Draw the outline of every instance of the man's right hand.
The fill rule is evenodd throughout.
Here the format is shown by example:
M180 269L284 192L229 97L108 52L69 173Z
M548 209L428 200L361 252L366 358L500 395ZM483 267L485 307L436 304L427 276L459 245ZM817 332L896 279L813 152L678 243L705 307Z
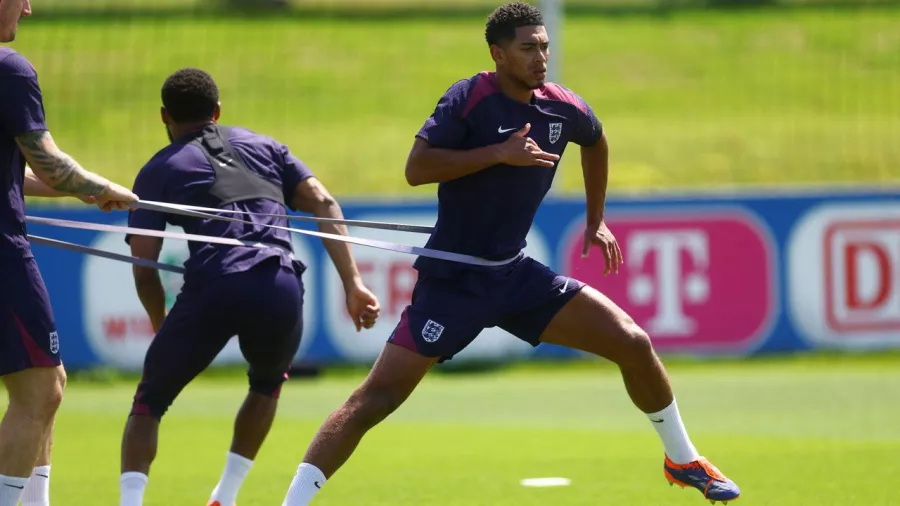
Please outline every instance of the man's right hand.
M347 308L350 315L358 332L363 328L370 329L374 326L380 313L380 306L377 297L367 288L361 282L357 282L345 287Z
M498 145L500 162L507 165L520 166L536 166L552 168L561 156L543 151L534 140L527 136L531 126L529 122L521 129L513 134L505 141Z
M138 201L139 197L129 190L113 182L109 182L105 189L101 193L96 196L96 205L103 211L108 212L112 210L125 210L129 208L128 204Z

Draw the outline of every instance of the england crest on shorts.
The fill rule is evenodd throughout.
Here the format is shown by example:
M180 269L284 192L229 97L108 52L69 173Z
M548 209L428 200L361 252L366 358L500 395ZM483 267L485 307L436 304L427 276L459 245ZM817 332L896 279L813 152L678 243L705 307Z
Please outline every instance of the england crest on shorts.
M59 350L59 342L58 333L59 332L55 331L50 333L49 338L50 350L52 354L57 354Z
M422 331L422 335L423 339L427 342L432 343L438 340L444 330L444 326L432 320L428 320L424 326Z
M554 145L559 139L561 135L563 123L549 123L549 142Z

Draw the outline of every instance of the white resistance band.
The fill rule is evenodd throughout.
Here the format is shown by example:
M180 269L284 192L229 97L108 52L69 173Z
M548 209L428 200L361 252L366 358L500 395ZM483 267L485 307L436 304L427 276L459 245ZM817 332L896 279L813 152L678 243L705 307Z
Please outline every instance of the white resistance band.
M173 214L260 226L327 239L408 254L473 265L494 267L505 265L513 261L516 257L499 261L493 261L474 256L376 240L359 238L267 224L259 224L235 218L220 216L211 213L225 213L294 219L301 218L305 221L341 224L361 227L422 233L430 233L434 228L410 225L356 220L345 220L243 212L193 206L188 206L149 201L139 201L129 204L134 208ZM156 237L260 248L276 246L211 236L88 223L66 220L26 216L26 222L46 225L103 232ZM184 272L184 268L171 265L57 240L29 235L36 243L53 246L171 272Z
M179 209L189 211L200 211L208 213L213 213L280 218L295 221L338 224L368 228L428 234L434 231L433 227L371 221L327 218L250 212L210 208L199 206L166 203L154 201L142 200L133 207L170 213L172 209Z

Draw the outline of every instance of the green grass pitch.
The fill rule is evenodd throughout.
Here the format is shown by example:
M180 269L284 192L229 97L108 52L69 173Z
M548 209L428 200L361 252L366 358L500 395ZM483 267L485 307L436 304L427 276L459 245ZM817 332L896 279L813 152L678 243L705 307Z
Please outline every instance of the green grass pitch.
M221 86L225 122L244 125L284 140L339 196L433 195L434 188L408 189L401 172L412 137L451 82L491 66L483 39L483 16L370 20L293 16L241 20L235 17L39 17L23 23L16 47L34 62L41 78L51 128L60 146L89 168L129 185L140 167L166 140L158 119L159 87L167 74L182 66L200 66L212 72ZM900 154L900 29L900 8L850 9L821 8L673 12L666 16L578 14L565 20L564 83L586 98L607 127L612 148L611 191L688 185L892 180ZM357 453L320 493L315 504L380 506L679 505L706 504L696 491L669 488L662 474L662 450L651 424L630 403L614 368L595 364L530 366L483 374L430 376L406 405L366 437ZM900 356L886 356L689 364L673 361L669 369L684 418L698 448L742 487L741 505L887 506L895 504L900 444ZM164 420L159 455L151 474L146 506L204 504L223 466L234 414L246 390L243 377L208 373L186 389ZM117 504L120 439L136 381L93 382L72 378L57 422L51 500L62 506ZM239 498L239 506L279 505L296 467L319 424L359 383L359 371L288 383L275 426ZM581 185L575 148L563 165L562 190L578 193ZM569 487L538 489L520 487L520 479L548 476L570 477ZM34 8L97 6L100 0L47 0ZM303 0L300 5L335 5L347 0ZM138 4L149 0L104 0L107 5ZM495 5L485 0L466 0L466 4ZM151 2L166 8L182 1Z
M662 448L649 421L630 404L616 370L604 363L589 362L581 365L531 365L483 374L432 374L401 409L367 436L355 455L316 498L321 506L516 505L707 505L698 492L669 487L662 474ZM896 456L900 448L897 395L900 390L900 356L863 357L687 364L673 361L669 368L684 419L699 450L742 486L740 505L886 506L897 503L894 481L900 471ZM223 467L233 418L246 390L243 377L208 374L187 388L163 421L159 456L152 471L145 506L204 504ZM119 442L135 383L123 381L101 384L71 380L57 424L52 487L53 504L71 506L117 503ZM320 422L359 384L360 373L352 372L287 383L276 423L239 497L239 506L280 505L298 463ZM520 480L535 477L565 477L573 480L568 487L536 489L520 487Z

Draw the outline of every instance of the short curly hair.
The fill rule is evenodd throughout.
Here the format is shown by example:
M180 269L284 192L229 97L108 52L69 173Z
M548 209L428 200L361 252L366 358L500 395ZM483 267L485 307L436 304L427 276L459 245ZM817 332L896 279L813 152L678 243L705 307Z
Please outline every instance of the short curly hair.
M183 68L174 73L166 79L161 92L163 105L173 120L178 123L198 122L212 119L219 101L219 93L216 83L208 73L196 68Z
M541 11L533 5L523 2L510 2L499 7L490 14L487 20L485 34L485 38L488 45L502 45L514 39L517 28L528 26L543 26L544 22Z

